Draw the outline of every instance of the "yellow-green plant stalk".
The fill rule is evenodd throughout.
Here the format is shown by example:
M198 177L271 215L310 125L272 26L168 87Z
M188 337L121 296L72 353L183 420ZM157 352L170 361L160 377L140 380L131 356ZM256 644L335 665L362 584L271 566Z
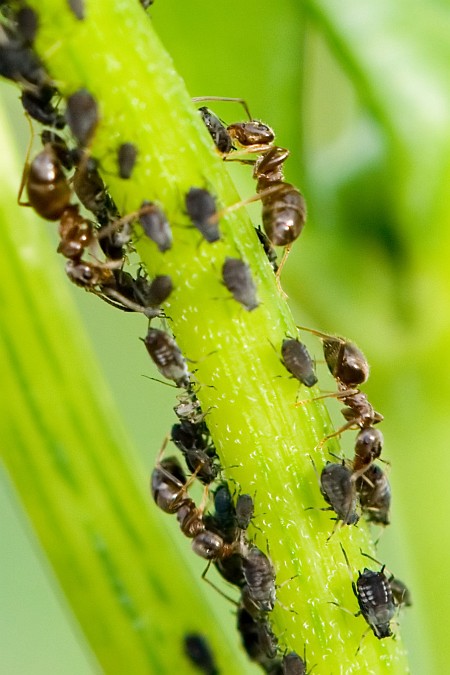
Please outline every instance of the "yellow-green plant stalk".
M137 230L136 248L150 274L170 274L175 288L165 307L169 324L200 385L199 396L227 478L233 479L243 492L254 494L258 529L251 527L249 532L261 549L269 551L277 572L278 594L279 601L270 617L282 647L303 654L305 642L309 667L316 664L317 673L405 673L407 669L400 640L378 640L371 634L360 644L366 623L344 611L357 612L357 603L339 544L343 543L355 575L367 565L359 550L374 553L366 526L342 528L328 541L333 524L328 514L319 510L324 504L310 457L321 471L326 453L315 448L330 428L324 407L316 401L295 409L296 398L307 398L311 393L290 378L279 357L284 337L296 335L295 322L276 285L275 278L243 209L228 213L220 221L221 240L209 245L190 224L185 212L184 196L191 187L205 187L216 195L220 209L236 202L238 197L183 84L138 2L123 0L112 5L105 0L85 1L85 20L77 20L64 0L33 0L29 3L39 13L40 25L36 47L64 97L84 87L97 99L101 117L90 151L101 163L101 168L113 196L125 213L136 210L143 200L155 201L165 212L173 228L173 247L163 254ZM260 305L250 313L233 300L221 281L221 268L227 256L242 258L250 265ZM123 181L117 177L117 148L126 141L138 147L138 162L131 180ZM108 613L112 603L127 602L127 594L106 593L111 566L104 562L105 592L98 611ZM81 620L95 653L102 649L101 637ZM172 672L156 668L144 646L135 645L151 672ZM162 561L160 573L172 582L168 561ZM54 503L55 514L65 507L62 497ZM159 639L154 639L152 659L159 655ZM131 509L141 508L142 495L138 493ZM147 613L158 612L158 606L148 602ZM63 568L69 562L62 557L54 566ZM114 578L121 578L121 567L114 567ZM105 482L118 480L105 472ZM110 512L112 529L118 515ZM122 547L124 542L117 540L110 547ZM167 640L168 625L160 626ZM176 584L183 586L182 570ZM239 666L234 666L226 672L239 672ZM135 632L132 619L128 629Z

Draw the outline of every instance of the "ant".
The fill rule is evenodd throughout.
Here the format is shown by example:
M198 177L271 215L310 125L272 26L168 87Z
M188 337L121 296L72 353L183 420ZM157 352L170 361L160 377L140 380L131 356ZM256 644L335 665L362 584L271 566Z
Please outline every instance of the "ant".
M156 466L152 473L151 480L151 490L154 501L164 512L171 514L176 513L182 531L188 538L195 538L204 530L203 515L208 496L208 490L206 486L201 504L198 508L188 494L188 488L194 481L196 477L195 471L187 481L183 470L176 457L161 459L168 441L167 436L159 454Z
M244 122L234 123L227 126L211 111L206 106L199 109L202 119L210 134L218 150L221 154L228 155L233 148L234 150L233 141L237 142L244 149L246 154L251 153L259 153L269 147L275 139L275 135L272 129L267 125L259 121L252 118L248 106L244 99L229 97L196 97L192 99L194 102L209 101L217 101L234 102L242 105L249 119L249 122Z
M209 431L203 419L198 425L185 420L172 426L171 434L171 438L174 443L183 454L185 458L188 468L192 471L196 471L198 479L205 484L210 484L216 479L221 469L220 464L213 460L218 460L214 444L210 437Z
M358 386L368 380L369 372L369 365L364 355L355 344L341 337L334 336L301 326L296 327L302 330L306 330L316 335L322 340L325 359L328 367L338 386L338 392L322 395L310 400L317 400L332 397L342 400L346 407L341 411L347 422L341 428L321 440L320 447L329 439L339 435L347 429L358 427L363 430L371 428L383 420L383 416L375 410L368 400L366 395L359 390ZM307 401L299 401L294 406L302 405Z
M256 287L252 277L249 265L242 260L234 258L227 257L222 268L222 275L223 283L233 296L235 300L241 304L247 311L251 311L255 309L260 305L256 295Z
M355 447L355 453L353 461L353 467L352 480L356 480L366 472L372 465L374 461L380 457L383 445L383 435L379 430L371 427L361 429L356 438Z
M50 221L59 221L59 230L60 242L57 250L67 258L66 273L72 282L94 293L110 304L126 311L135 311L144 313L149 318L160 315L160 311L137 304L121 293L120 282L113 272L122 266L122 260L108 260L104 263L85 261L81 258L86 250L93 251L98 242L94 226L79 211L79 205L70 204L72 192L63 168L62 159L68 166L69 160L67 147L56 137L55 142L50 140L51 136L45 135L46 142L43 148L30 163L26 162L18 197L18 204L31 206L38 215ZM27 191L28 202L22 202L21 197L24 187Z

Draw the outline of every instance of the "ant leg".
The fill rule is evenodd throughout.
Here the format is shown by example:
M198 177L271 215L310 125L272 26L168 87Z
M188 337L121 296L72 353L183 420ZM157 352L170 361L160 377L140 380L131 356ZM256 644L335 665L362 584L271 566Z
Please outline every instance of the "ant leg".
M296 407L303 405L312 401L320 400L328 398L337 398L337 399L353 395L359 392L357 389L349 389L344 391L331 392L317 396L312 398L304 399L293 404L295 408ZM352 423L355 421L353 419ZM348 428L347 426L344 428Z
M193 97L192 100L193 102L214 101L233 102L241 104L245 111L247 115L249 120L253 119L251 115L247 104L245 100L241 98L230 97L210 96L202 96L200 97Z
M210 220L214 219L214 220L218 219L219 220L226 215L243 207L249 204L263 199L267 196L277 192L283 187L283 183L281 186L277 185L271 186L265 189L253 196L245 199L223 208L211 217Z
M225 594L223 591L207 578L206 575L211 565L211 561L209 561L207 566L201 576L201 578L219 593L220 595L233 604L238 607L239 603Z
M30 116L26 113L25 114L26 118L30 127L30 141L29 141L25 159L25 161L18 193L17 197L17 201L18 205L27 207L31 206L29 202L25 202L21 201L22 196L28 176L30 168L30 158L31 150L34 138L34 131L31 120Z
M130 311L144 314L149 319L155 318L161 315L161 309L147 307L140 305L125 297L118 291L112 288L106 286L102 286L100 292L101 296L105 296L114 300L121 305L124 311Z
M282 270L287 260L293 244L291 243L286 246L284 250L282 258L276 272L276 283L279 290L282 295L287 300L288 296L283 289L281 285L281 281L280 279Z

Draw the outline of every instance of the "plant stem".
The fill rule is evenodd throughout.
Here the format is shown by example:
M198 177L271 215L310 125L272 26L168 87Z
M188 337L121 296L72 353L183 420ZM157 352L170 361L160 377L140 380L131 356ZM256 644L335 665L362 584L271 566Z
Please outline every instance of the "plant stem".
M353 612L358 608L339 543L343 544L355 572L366 565L359 551L373 552L366 526L342 528L327 542L332 526L328 514L307 507L324 507L311 461L312 455L320 471L326 455L315 447L330 429L325 408L319 401L294 409L295 400L311 395L290 378L280 360L281 342L287 335L296 336L295 324L288 307L278 291L273 274L244 210L231 212L220 220L221 240L213 244L203 241L199 232L191 227L184 211L184 196L191 187L205 187L217 196L219 208L238 201L224 164L218 157L180 79L137 2L86 2L86 21L77 21L63 0L31 0L41 19L37 48L64 96L84 86L96 97L102 116L90 151L101 161L103 174L117 203L127 212L135 211L144 199L158 202L173 225L174 247L162 255L153 243L138 234L135 245L150 274L170 274L176 289L164 306L179 346L193 364L203 410L209 410L207 421L228 478L235 480L242 491L255 494L258 531L250 529L261 549L268 547L276 568L278 585L295 576L278 594L279 601L271 617L283 645L302 654L306 642L309 666L317 664L317 673L348 672L404 673L406 669L401 640L377 640L370 634L355 657L366 624L329 603L335 602ZM226 256L244 259L250 265L261 305L249 313L233 300L221 281L221 269ZM133 142L139 149L139 161L131 181L117 179L116 151L122 142Z

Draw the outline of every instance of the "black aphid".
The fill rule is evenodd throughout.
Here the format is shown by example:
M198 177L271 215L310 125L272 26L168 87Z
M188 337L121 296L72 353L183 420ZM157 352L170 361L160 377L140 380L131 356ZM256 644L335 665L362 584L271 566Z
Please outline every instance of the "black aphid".
M172 244L172 232L168 221L163 211L153 203L145 200L141 205L139 221L146 235L157 245L160 252L164 252L171 248Z
M227 257L222 268L222 275L223 281L226 287L232 294L235 300L241 304L247 311L251 311L259 305L256 294L256 287L252 277L250 267L243 260Z
M80 89L68 98L67 103L66 115L66 120L72 133L81 147L86 147L92 139L94 132L99 120L99 115L97 103L94 97L85 89Z
M184 638L184 650L186 655L195 667L200 671L206 675L218 675L219 671L215 663L212 651L205 637L199 634L187 634Z
M186 209L192 223L201 233L207 242L212 243L221 239L218 224L218 217L215 197L205 189L192 187L187 194L185 199Z
M149 328L147 335L143 341L150 356L161 374L165 377L174 381L177 386L186 388L189 384L189 373L186 361L174 339L167 333L159 329Z
M137 159L138 149L133 143L127 142L122 144L121 144L118 150L118 157L119 177L123 179L129 179L133 171Z
M281 351L282 357L282 361L288 371L297 379L307 387L313 387L317 382L314 363L305 345L297 339L288 338L283 340Z
M348 525L353 525L358 522L359 516L356 511L357 501L355 482L351 480L352 472L342 463L327 463L322 472L320 477L321 491L324 498L337 515L337 519Z

